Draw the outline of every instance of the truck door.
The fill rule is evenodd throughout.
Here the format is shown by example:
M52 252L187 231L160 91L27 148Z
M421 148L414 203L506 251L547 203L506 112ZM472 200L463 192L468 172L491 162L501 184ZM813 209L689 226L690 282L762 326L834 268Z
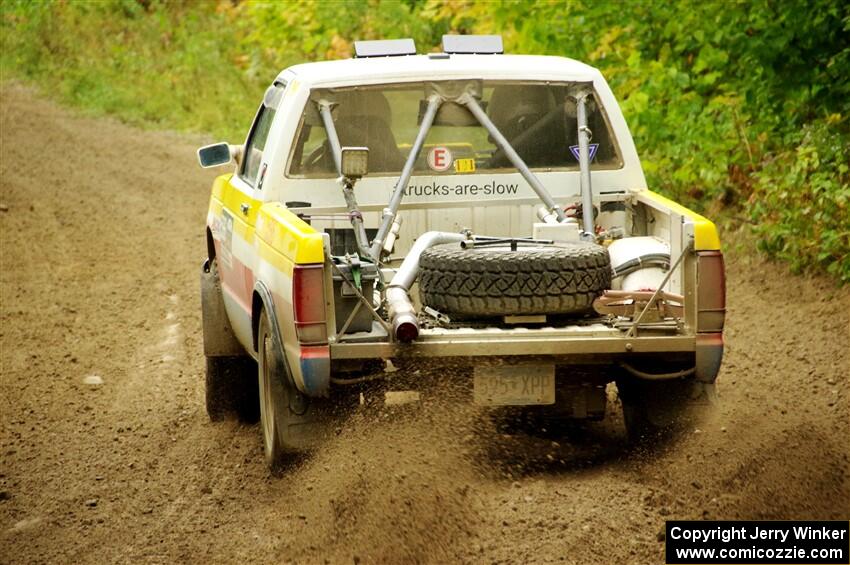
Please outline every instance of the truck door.
M264 151L276 112L276 108L284 88L284 84L276 84L269 88L257 113L245 145L243 157L237 173L232 176L225 190L222 221L226 235L221 242L220 276L225 298L225 304L235 333L246 349L252 344L251 329L251 299L255 280L253 270L256 264L254 233L257 213L263 201L262 191L268 164L264 156Z

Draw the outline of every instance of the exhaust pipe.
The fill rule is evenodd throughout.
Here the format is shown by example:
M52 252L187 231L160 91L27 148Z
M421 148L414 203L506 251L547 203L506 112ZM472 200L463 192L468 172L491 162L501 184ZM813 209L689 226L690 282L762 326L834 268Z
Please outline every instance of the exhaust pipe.
M389 306L389 312L391 317L393 332L397 340L403 342L410 342L417 338L419 332L417 315L409 298L408 290L400 287L394 287L390 286L386 292L387 301Z
M418 317L409 296L409 291L418 274L420 256L427 249L436 245L463 241L467 238L465 234L433 231L422 234L416 241L388 286L386 293L386 297L394 334L397 340L403 342L409 342L414 340L419 336Z

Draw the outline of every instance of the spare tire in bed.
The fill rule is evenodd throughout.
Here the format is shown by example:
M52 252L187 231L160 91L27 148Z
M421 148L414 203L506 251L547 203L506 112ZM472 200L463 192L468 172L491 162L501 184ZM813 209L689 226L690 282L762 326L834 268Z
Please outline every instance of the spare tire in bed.
M423 252L420 259L419 289L422 303L444 313L470 317L541 314L577 314L591 309L593 300L611 285L610 261L606 247L588 242L571 242L552 245L521 245L512 251L509 245L485 246L464 249L457 243L435 246Z

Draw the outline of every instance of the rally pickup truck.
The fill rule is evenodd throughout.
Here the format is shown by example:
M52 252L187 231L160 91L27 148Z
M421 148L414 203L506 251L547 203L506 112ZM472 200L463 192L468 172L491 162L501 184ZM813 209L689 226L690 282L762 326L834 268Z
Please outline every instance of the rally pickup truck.
M717 230L709 220L648 189L637 151L615 97L599 70L568 58L504 54L500 36L444 36L441 52L418 54L412 39L356 42L352 59L295 65L281 72L266 91L244 145L220 143L198 149L201 167L235 164L235 170L214 180L206 224L207 257L201 274L207 410L214 421L233 413L260 419L267 461L273 466L320 441L330 421L385 386L432 391L435 381L453 385L477 404L535 413L548 420L599 419L605 415L608 383L616 383L629 437L645 439L670 426L693 399L711 399L723 352L725 273Z

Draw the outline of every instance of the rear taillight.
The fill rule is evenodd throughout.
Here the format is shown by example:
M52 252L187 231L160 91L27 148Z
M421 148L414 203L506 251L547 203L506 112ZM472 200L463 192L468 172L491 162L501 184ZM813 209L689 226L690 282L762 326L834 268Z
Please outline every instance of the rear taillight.
M723 329L725 318L725 267L722 253L718 251L697 251L698 260L697 327L697 332L719 332Z
M295 265L293 273L293 300L294 314L297 337L301 343L315 344L327 342L326 317L324 289L324 270L322 265Z

